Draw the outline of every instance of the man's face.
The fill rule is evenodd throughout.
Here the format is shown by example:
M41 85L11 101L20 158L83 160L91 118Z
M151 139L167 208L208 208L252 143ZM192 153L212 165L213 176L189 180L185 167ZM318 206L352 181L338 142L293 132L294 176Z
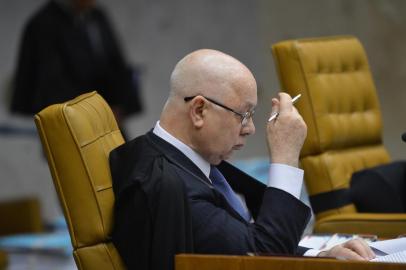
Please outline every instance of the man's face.
M209 101L209 107L203 132L201 134L201 140L202 144L200 148L204 152L203 155L211 164L218 164L223 160L229 159L234 151L240 149L245 145L247 136L255 133L255 127L251 117L243 125L241 116L221 106ZM243 83L235 86L223 100L214 100L222 105L227 107L238 113L243 114L254 109L257 103L256 83L247 84Z

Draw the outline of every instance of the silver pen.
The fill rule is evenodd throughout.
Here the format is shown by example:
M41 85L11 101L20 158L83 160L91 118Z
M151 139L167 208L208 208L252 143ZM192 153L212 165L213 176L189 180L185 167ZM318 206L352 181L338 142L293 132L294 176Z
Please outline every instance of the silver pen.
M279 112L274 112L274 114L273 112L268 120L268 122L270 122L276 118L279 114ZM301 96L301 94L299 94L292 99L292 104L295 104L297 101Z

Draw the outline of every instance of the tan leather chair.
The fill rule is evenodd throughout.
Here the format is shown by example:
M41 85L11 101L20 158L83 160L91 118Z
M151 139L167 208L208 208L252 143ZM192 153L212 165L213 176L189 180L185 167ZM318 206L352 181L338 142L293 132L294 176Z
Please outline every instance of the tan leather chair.
M348 187L353 172L389 162L390 158L382 142L382 120L376 91L364 49L358 40L351 36L330 37L284 41L271 46L282 89L293 96L302 93L302 98L295 104L308 126L308 134L301 155L301 162L305 175L305 181L316 216L315 232L371 233L384 237L393 237L406 232L406 214L357 213L355 206L350 202L343 200L340 194Z
M52 105L39 112L35 117L35 121L49 165L53 180L68 226L74 251L73 253L78 269L125 269L117 251L111 242L109 236L112 230L114 197L108 159L110 151L124 142L123 138L110 108L99 94L92 92L78 97L65 103Z

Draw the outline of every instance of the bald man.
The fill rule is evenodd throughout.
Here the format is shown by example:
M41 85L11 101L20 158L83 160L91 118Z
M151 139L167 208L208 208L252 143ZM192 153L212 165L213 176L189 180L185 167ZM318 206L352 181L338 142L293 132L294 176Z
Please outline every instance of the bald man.
M279 112L279 116L267 125L266 137L271 159L268 185L262 184L226 162L235 150L239 150L245 145L247 137L256 131L252 118L257 102L257 85L254 77L247 67L234 58L219 51L205 49L193 52L186 56L175 66L170 79L170 93L161 115L153 130L115 149L110 156L110 160L115 196L115 224L113 234L113 241L125 263L129 269L172 269L174 265L174 255L181 253L233 254L262 253L337 256L353 259L369 259L374 255L364 242L358 240L321 252L298 247L298 243L310 216L310 209L299 200L304 172L298 168L299 154L307 132L306 124L292 104L290 95L283 93L272 100L272 112Z

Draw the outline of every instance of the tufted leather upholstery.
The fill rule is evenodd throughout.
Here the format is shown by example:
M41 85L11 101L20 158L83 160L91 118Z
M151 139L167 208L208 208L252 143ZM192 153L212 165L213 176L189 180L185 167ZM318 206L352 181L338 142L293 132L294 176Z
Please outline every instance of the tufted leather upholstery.
M272 46L273 53L282 89L292 95L302 94L300 101L295 105L303 117L308 126L308 135L301 153L301 164L305 173L305 181L310 196L321 194L336 190L348 188L352 173L362 169L389 162L390 158L382 142L382 123L378 99L366 55L362 46L356 38L351 36L318 38L283 41ZM344 205L317 213L315 231L324 232L371 233L383 236L392 237L405 232L406 224L406 214L359 214L353 204L349 203Z
M68 226L72 242L74 258L79 269L125 269L116 249L110 241L109 236L112 230L114 197L108 159L110 151L123 143L124 141L113 114L107 103L95 91L78 97L65 103L52 105L39 112L35 117L35 121L48 162L55 186Z

